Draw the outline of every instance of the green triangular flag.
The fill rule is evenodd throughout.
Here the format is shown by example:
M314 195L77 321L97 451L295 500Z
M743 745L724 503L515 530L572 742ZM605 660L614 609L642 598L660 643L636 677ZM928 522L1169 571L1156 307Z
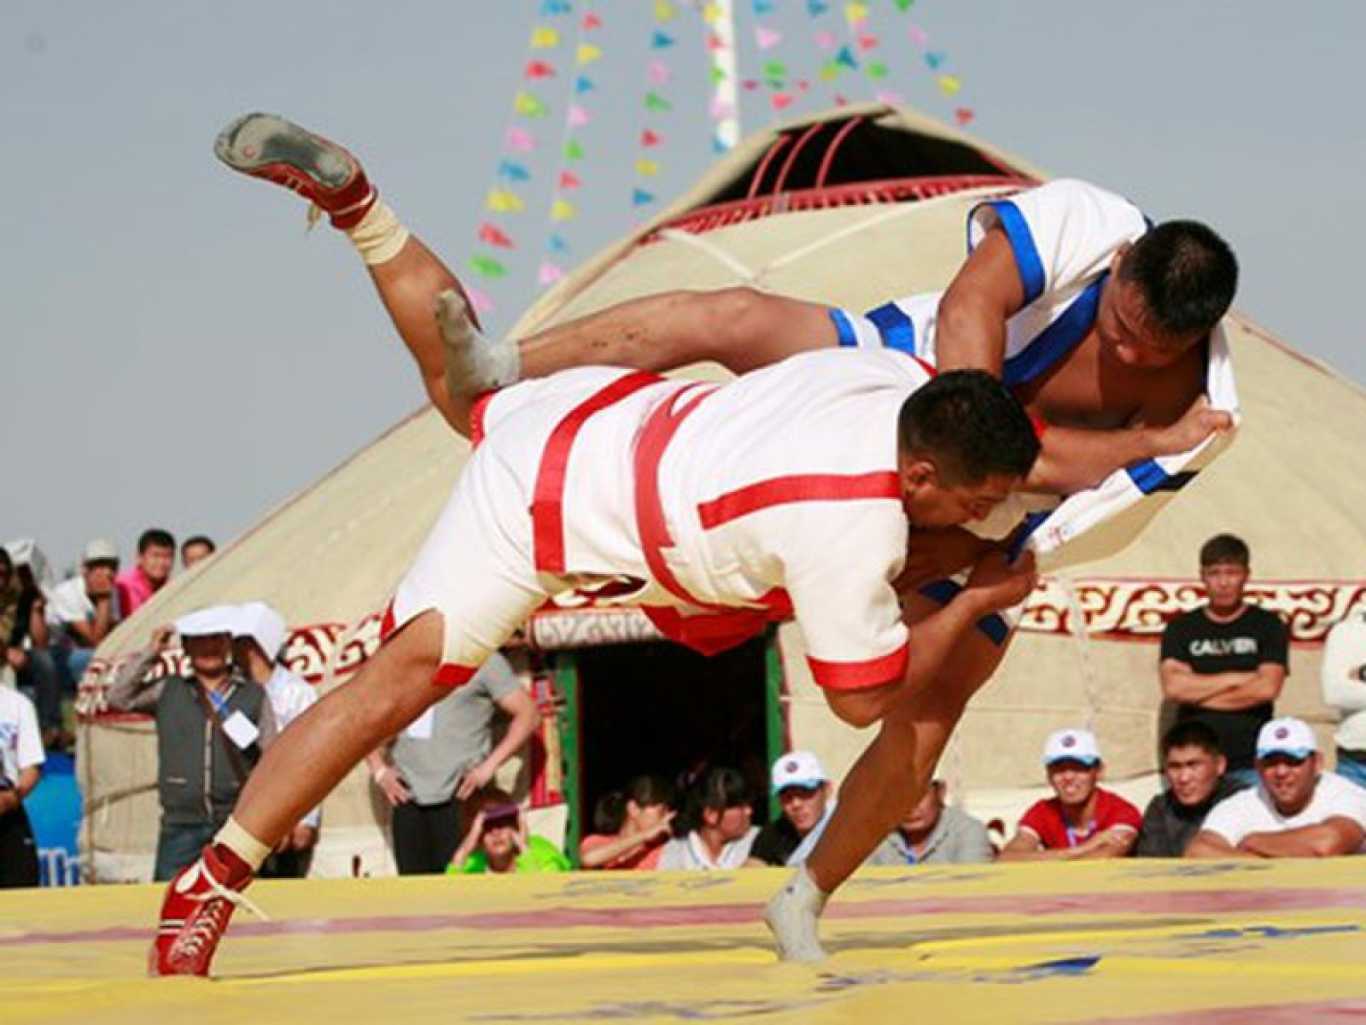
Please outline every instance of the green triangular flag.
M572 138L567 141L564 150L564 157L568 160L579 160L584 158L584 151L579 141Z
M487 256L476 254L470 258L470 265L479 275L490 278L500 278L507 273L506 268L497 260Z
M710 70L709 74L710 82L714 85L725 80L727 76L725 72L721 67L713 66Z
M881 79L887 76L888 72L888 68L884 63L875 61L868 64L865 69L869 78L876 79Z
M786 66L782 61L774 60L770 60L765 63L762 69L763 77L767 79L784 79L787 75L787 70Z
M904 13L914 2L914 0L893 0L897 8Z
M672 107L671 103L651 90L646 96L644 102L646 109L653 111L671 111Z

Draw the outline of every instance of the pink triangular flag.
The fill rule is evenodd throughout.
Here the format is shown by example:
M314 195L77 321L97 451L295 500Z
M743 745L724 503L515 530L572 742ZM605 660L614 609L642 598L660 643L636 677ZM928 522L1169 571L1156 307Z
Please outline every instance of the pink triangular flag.
M671 70L663 61L655 60L650 63L647 73L650 82L655 85L663 85L667 83L671 76Z
M535 147L535 140L529 133L519 127L513 126L508 129L506 136L506 144L509 150L520 152L531 152Z
M564 270L550 261L543 261L538 270L538 283L543 286L552 284L560 279L564 276Z
M755 34L757 46L761 50L767 50L777 45L782 39L781 33L775 30L769 29L761 25L756 27Z
M748 91L753 91L757 89L759 85L758 80L748 79L742 82L742 87Z
M472 308L476 314L480 314L493 311L495 307L491 298L486 293L463 282L464 290Z
M577 104L570 104L567 111L567 122L570 127L581 127L589 123L589 116L586 110Z
M793 97L789 94L780 92L776 92L771 95L770 100L772 106L775 111L779 111L787 107L793 102Z
M834 97L834 102L837 107L841 107L847 105L849 101L843 94L836 93Z
M823 30L816 33L815 37L815 41L819 48L823 50L829 50L834 48L836 41L834 36L829 30Z
M890 91L878 91L876 94L877 101L891 106L899 106L903 101L902 97L897 93Z
M713 97L710 103L710 116L715 119L720 119L728 117L735 113L735 109L734 104L719 97Z
M808 80L803 79L796 82L796 87L801 92L807 92L810 84Z
M725 49L725 43L719 36L713 33L709 35L706 46L709 51L713 52Z
M928 44L929 38L927 33L917 25L913 24L909 24L908 34L913 43L917 46L923 48Z

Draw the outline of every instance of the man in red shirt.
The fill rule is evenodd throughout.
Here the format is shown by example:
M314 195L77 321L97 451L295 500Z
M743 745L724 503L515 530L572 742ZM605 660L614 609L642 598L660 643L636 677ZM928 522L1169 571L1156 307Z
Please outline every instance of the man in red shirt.
M1046 741L1043 760L1055 797L1036 802L1022 817L1016 834L1000 854L1000 860L1064 860L1127 857L1135 843L1142 818L1138 809L1120 796L1097 786L1103 772L1103 764L1094 733L1079 729L1065 729L1052 733Z

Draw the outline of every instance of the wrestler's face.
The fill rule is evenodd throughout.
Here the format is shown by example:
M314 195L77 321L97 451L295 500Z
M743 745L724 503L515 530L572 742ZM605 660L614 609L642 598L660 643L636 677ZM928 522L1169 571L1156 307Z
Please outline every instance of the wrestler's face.
M903 505L912 526L922 528L950 527L984 519L1021 484L1021 478L994 474L975 484L944 484L934 462L905 455L902 460L901 478Z
M1257 771L1278 812L1283 816L1293 816L1303 810L1311 801L1320 772L1321 756L1316 752L1301 759L1280 752L1257 760Z
M1139 284L1112 272L1103 289L1095 325L1103 355L1126 367L1137 370L1159 369L1177 363L1192 345L1200 340L1202 335L1174 336L1155 327ZM1112 266L1117 271L1120 256Z

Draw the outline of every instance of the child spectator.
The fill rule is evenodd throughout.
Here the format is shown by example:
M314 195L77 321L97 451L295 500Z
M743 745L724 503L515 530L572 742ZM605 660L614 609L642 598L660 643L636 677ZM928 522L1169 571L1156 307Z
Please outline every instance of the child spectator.
M523 811L506 792L494 787L486 787L476 799L478 810L474 816L471 826L447 869L452 874L563 872L570 870L571 866L567 857L549 841L528 831Z
M580 863L584 869L653 869L657 867L664 847L671 835L671 825L676 813L671 806L674 799L673 787L662 777L643 775L632 780L625 793L615 792L605 795L598 803L594 819L595 832L583 838L579 846Z

